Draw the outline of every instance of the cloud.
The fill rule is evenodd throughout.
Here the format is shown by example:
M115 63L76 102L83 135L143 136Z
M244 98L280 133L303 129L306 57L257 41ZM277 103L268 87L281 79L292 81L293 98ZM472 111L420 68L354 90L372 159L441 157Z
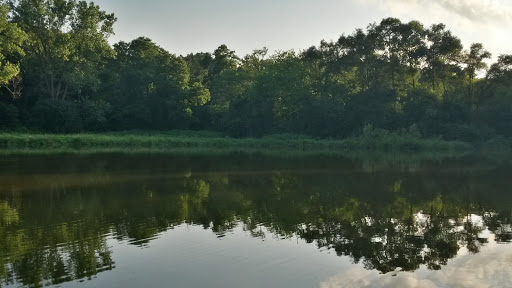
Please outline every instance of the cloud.
M468 288L489 287L512 287L510 280L512 277L512 252L509 245L490 245L475 255L466 255L450 261L448 265L439 271L419 271L415 273L400 272L394 277L389 274L382 275L375 271L371 271L365 270L361 267L356 267L350 270L337 275L320 284L320 288L344 288L359 287L366 288L382 288L403 287L434 288L449 287L460 288L464 287Z
M508 23L512 18L512 6L504 3L499 3L502 1L476 0L437 0L438 5L460 16L476 22L494 22Z
M446 16L449 15L459 17L474 23L498 23L503 24L512 23L512 4L503 0L358 0L361 2L369 4L376 4L392 13L398 12L400 14L412 15L417 14L434 14Z

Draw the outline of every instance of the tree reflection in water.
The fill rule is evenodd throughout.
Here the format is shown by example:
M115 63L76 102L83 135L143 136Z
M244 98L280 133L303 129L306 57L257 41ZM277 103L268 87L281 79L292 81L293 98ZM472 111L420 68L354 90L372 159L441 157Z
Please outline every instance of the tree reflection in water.
M305 160L274 162L267 159L250 158L236 161L206 158L132 158L76 158L64 167L47 159L31 160L29 167L23 159L0 174L0 277L4 284L19 284L36 287L90 278L101 272L115 268L112 248L107 245L107 240L112 238L141 246L148 245L163 232L185 223L202 226L221 237L240 225L254 237L265 237L267 232L282 237L297 236L322 248L332 249L340 256L350 257L354 263L363 263L365 268L387 273L398 270L415 271L423 265L432 270L439 270L464 247L474 254L488 241L488 235L493 234L496 242L507 243L512 240L510 203L512 199L508 194L505 168L479 169L450 169L446 172L431 166L411 172L402 169L365 172L352 162L310 163Z

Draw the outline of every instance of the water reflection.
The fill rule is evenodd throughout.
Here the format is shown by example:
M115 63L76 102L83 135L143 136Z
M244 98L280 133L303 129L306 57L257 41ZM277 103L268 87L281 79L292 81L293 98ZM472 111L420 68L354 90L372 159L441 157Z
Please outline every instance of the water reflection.
M512 240L511 219L512 196L508 192L508 176L506 167L468 167L467 163L416 163L413 170L404 167L368 170L367 165L341 159L323 159L281 160L245 156L226 158L221 157L103 156L63 156L58 158L42 157L11 157L0 163L0 278L4 285L17 284L37 287L62 283L79 279L88 279L101 272L115 269L113 255L117 252L106 243L111 238L142 247L147 246L163 232L185 223L201 226L222 237L240 226L254 237L265 239L270 234L284 238L296 236L322 249L330 249L340 256L350 257L354 263L362 263L366 269L386 273L417 270L423 267L433 270L440 270L464 248L474 255L490 241L507 244Z

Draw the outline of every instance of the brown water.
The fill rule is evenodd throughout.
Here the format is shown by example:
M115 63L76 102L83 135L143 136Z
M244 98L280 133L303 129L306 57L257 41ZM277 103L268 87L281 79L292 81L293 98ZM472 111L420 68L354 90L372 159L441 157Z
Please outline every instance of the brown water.
M115 155L63 156L2 156L0 163L0 287L39 286L74 287L493 287L512 287L511 217L512 197L510 165L471 159L448 160L441 162L417 162L399 161L393 164L323 157L294 159L280 159L248 155L214 156Z

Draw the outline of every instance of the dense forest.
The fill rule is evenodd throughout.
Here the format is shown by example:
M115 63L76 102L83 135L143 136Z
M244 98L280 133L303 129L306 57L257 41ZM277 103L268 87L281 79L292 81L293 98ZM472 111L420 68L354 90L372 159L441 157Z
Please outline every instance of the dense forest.
M441 136L445 140L481 141L496 137L512 137L512 55L499 55L495 64L488 65L492 55L478 42L465 49L460 40L441 23L427 27L416 21L405 23L395 18L388 18L330 42L322 41L319 45L298 51L279 51L270 55L265 47L241 58L224 44L214 51L179 56L165 50L146 37L109 45L108 38L114 34L115 15L104 11L92 2L70 0L0 0L0 130L23 130L60 133L130 130L214 130L236 137L258 137L271 134L290 133L322 138L342 138L360 134L364 127L394 131L408 131L428 137Z

